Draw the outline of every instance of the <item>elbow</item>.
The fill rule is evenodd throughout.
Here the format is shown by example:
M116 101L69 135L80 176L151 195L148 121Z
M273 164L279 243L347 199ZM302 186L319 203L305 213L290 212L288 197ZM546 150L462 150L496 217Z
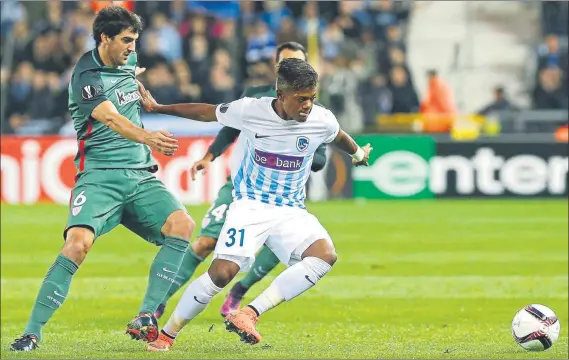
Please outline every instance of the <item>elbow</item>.
M317 172L322 170L323 169L325 165L325 161L314 161L311 167L311 169L313 172Z

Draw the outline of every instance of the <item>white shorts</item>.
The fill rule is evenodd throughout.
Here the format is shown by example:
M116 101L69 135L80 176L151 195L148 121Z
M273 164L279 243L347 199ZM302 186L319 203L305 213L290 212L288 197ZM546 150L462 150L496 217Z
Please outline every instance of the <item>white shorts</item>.
M324 239L333 244L329 234L319 222L315 216L300 208L267 204L255 200L243 199L232 202L226 214L226 219L215 248L213 259L219 258L231 261L239 265L241 273L248 271L253 263L257 252L265 244L272 250L282 263L289 266L301 260L301 256L305 250L317 240Z

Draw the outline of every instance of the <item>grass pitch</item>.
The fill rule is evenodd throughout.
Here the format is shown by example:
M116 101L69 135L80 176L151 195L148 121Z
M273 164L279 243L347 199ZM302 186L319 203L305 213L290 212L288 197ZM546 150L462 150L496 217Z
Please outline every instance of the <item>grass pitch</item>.
M1 206L1 358L545 358L568 358L568 201L497 201L421 201L335 202L312 204L308 206L330 232L339 253L339 261L331 272L314 288L289 303L285 303L262 316L258 328L264 338L260 344L253 346L240 343L236 335L225 331L218 310L229 287L214 299L210 306L183 331L171 351L163 354L146 352L144 343L131 341L124 333L126 323L135 315L144 294L149 266L158 249L120 228L99 239L74 278L67 300L44 329L44 338L39 350L30 354L14 353L8 350L12 340L21 334L45 273L62 245L61 232L66 220L66 207L49 205ZM561 322L561 337L550 350L540 353L529 353L512 340L510 326L514 313L529 303L541 303L555 310ZM281 266L249 292L248 301L259 293L283 267ZM164 324L181 295L179 291L171 301L160 324ZM207 207L191 207L190 212L199 223ZM197 276L207 269L209 258L198 270Z

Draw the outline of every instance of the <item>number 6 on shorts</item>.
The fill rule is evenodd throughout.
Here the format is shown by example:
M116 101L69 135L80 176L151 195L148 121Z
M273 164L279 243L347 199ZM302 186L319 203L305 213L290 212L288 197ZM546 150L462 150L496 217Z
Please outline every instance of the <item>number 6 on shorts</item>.
M232 228L228 229L227 233L231 241L226 241L225 244L228 247L232 247L235 243L236 241L235 236L239 231L240 235L239 246L243 247L244 238L244 234L245 230L244 229L236 230L235 228Z

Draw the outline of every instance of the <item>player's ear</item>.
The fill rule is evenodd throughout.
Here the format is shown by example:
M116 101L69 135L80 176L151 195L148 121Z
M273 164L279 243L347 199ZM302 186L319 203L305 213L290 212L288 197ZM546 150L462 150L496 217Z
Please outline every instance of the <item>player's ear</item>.
M282 101L283 99L283 95L281 90L277 90L276 92L277 94L277 98Z

